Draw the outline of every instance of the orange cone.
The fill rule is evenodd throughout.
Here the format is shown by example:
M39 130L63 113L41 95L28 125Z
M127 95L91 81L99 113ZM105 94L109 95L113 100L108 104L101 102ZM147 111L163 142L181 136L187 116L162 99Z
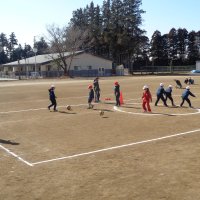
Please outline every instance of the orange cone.
M120 92L120 103L121 105L124 104L122 92Z

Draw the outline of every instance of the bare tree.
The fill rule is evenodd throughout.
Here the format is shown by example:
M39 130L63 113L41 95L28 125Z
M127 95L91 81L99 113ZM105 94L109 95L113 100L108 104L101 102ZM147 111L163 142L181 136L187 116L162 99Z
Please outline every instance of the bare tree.
M58 68L62 68L64 72L64 75L69 75L69 73L73 59L76 54L77 51L81 50L83 44L86 37L87 37L87 33L85 30L84 32L77 27L73 26L69 26L67 27L61 28L55 25L51 25L47 27L47 31L49 35L50 36L46 38L49 42L49 46L50 46L49 50L50 54L49 55L54 61L57 64ZM70 58L70 61L67 65L66 58Z

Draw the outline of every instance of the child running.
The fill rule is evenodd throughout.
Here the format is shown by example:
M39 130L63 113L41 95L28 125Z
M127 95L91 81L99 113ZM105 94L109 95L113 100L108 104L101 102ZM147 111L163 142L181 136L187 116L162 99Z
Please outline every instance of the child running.
M88 109L91 109L95 106L91 104L93 103L92 102L94 99L94 91L92 85L89 85L88 87L89 91L88 102L89 107L88 105Z
M155 103L155 105L156 107L160 99L163 101L164 106L168 107L168 104L167 106L166 101L164 97L165 94L164 85L163 83L160 83L160 86L157 90L157 94L156 92L157 96L157 99Z
M189 95L190 95L194 97L197 97L192 93L190 91L190 86L187 86L185 90L182 94L182 103L181 101L180 107L182 107L185 101L186 100L189 105L190 108L193 108L191 104L189 97L188 99Z
M167 102L168 97L169 98L171 102L172 106L175 106L172 96L172 87L173 89L172 85L169 85L167 89L165 91L166 98L165 101Z
M57 105L55 93L54 94L55 86L53 85L50 86L52 87L48 90L49 92L49 98L51 102L51 103L48 107L49 111L51 107L54 106L54 112L58 111L57 110L56 107Z
M116 99L116 106L120 106L120 86L118 82L115 82L114 85L115 85L114 92Z
M142 97L142 102L143 112L147 112L148 109L148 112L151 112L150 104L150 100L152 103L152 97L148 86L146 84L143 88L144 91ZM146 107L147 104L147 109Z

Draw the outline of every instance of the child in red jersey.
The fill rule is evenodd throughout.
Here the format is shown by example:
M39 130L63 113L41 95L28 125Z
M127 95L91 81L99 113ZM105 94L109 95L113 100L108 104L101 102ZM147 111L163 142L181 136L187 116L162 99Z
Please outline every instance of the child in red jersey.
M152 103L152 97L148 86L146 84L143 88L144 92L143 91L142 102L143 111L146 112L147 112L148 109L148 112L151 112L150 104L150 100ZM147 104L147 109L146 107Z

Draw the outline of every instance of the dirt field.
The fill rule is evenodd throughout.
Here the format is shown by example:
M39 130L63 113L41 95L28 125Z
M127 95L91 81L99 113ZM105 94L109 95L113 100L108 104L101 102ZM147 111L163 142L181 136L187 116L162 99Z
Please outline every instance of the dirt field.
M166 76L118 77L125 104L118 108L114 107L113 84L116 78L100 78L101 96L101 103L95 105L93 110L87 109L88 84L92 83L92 79L88 80L75 79L69 80L39 80L7 82L0 82L0 200L159 200L196 200L200 199L200 116L200 77L193 77L196 84L191 86L191 90L198 98L190 97L194 109L189 108L186 101L183 108L177 107L171 107L171 101L168 108L164 107L160 101L158 107L154 106L156 89L162 81L165 86L173 84L173 95L176 105L180 105L182 89L176 89L174 79L179 79L182 83L185 77ZM143 113L141 107L142 86L147 83L153 96L152 114ZM48 89L51 84L55 84L58 106L58 112L51 112L46 108L49 104L48 95ZM73 110L68 112L65 105L71 105ZM106 112L103 117L98 114L102 109ZM106 102L105 98L112 98Z

